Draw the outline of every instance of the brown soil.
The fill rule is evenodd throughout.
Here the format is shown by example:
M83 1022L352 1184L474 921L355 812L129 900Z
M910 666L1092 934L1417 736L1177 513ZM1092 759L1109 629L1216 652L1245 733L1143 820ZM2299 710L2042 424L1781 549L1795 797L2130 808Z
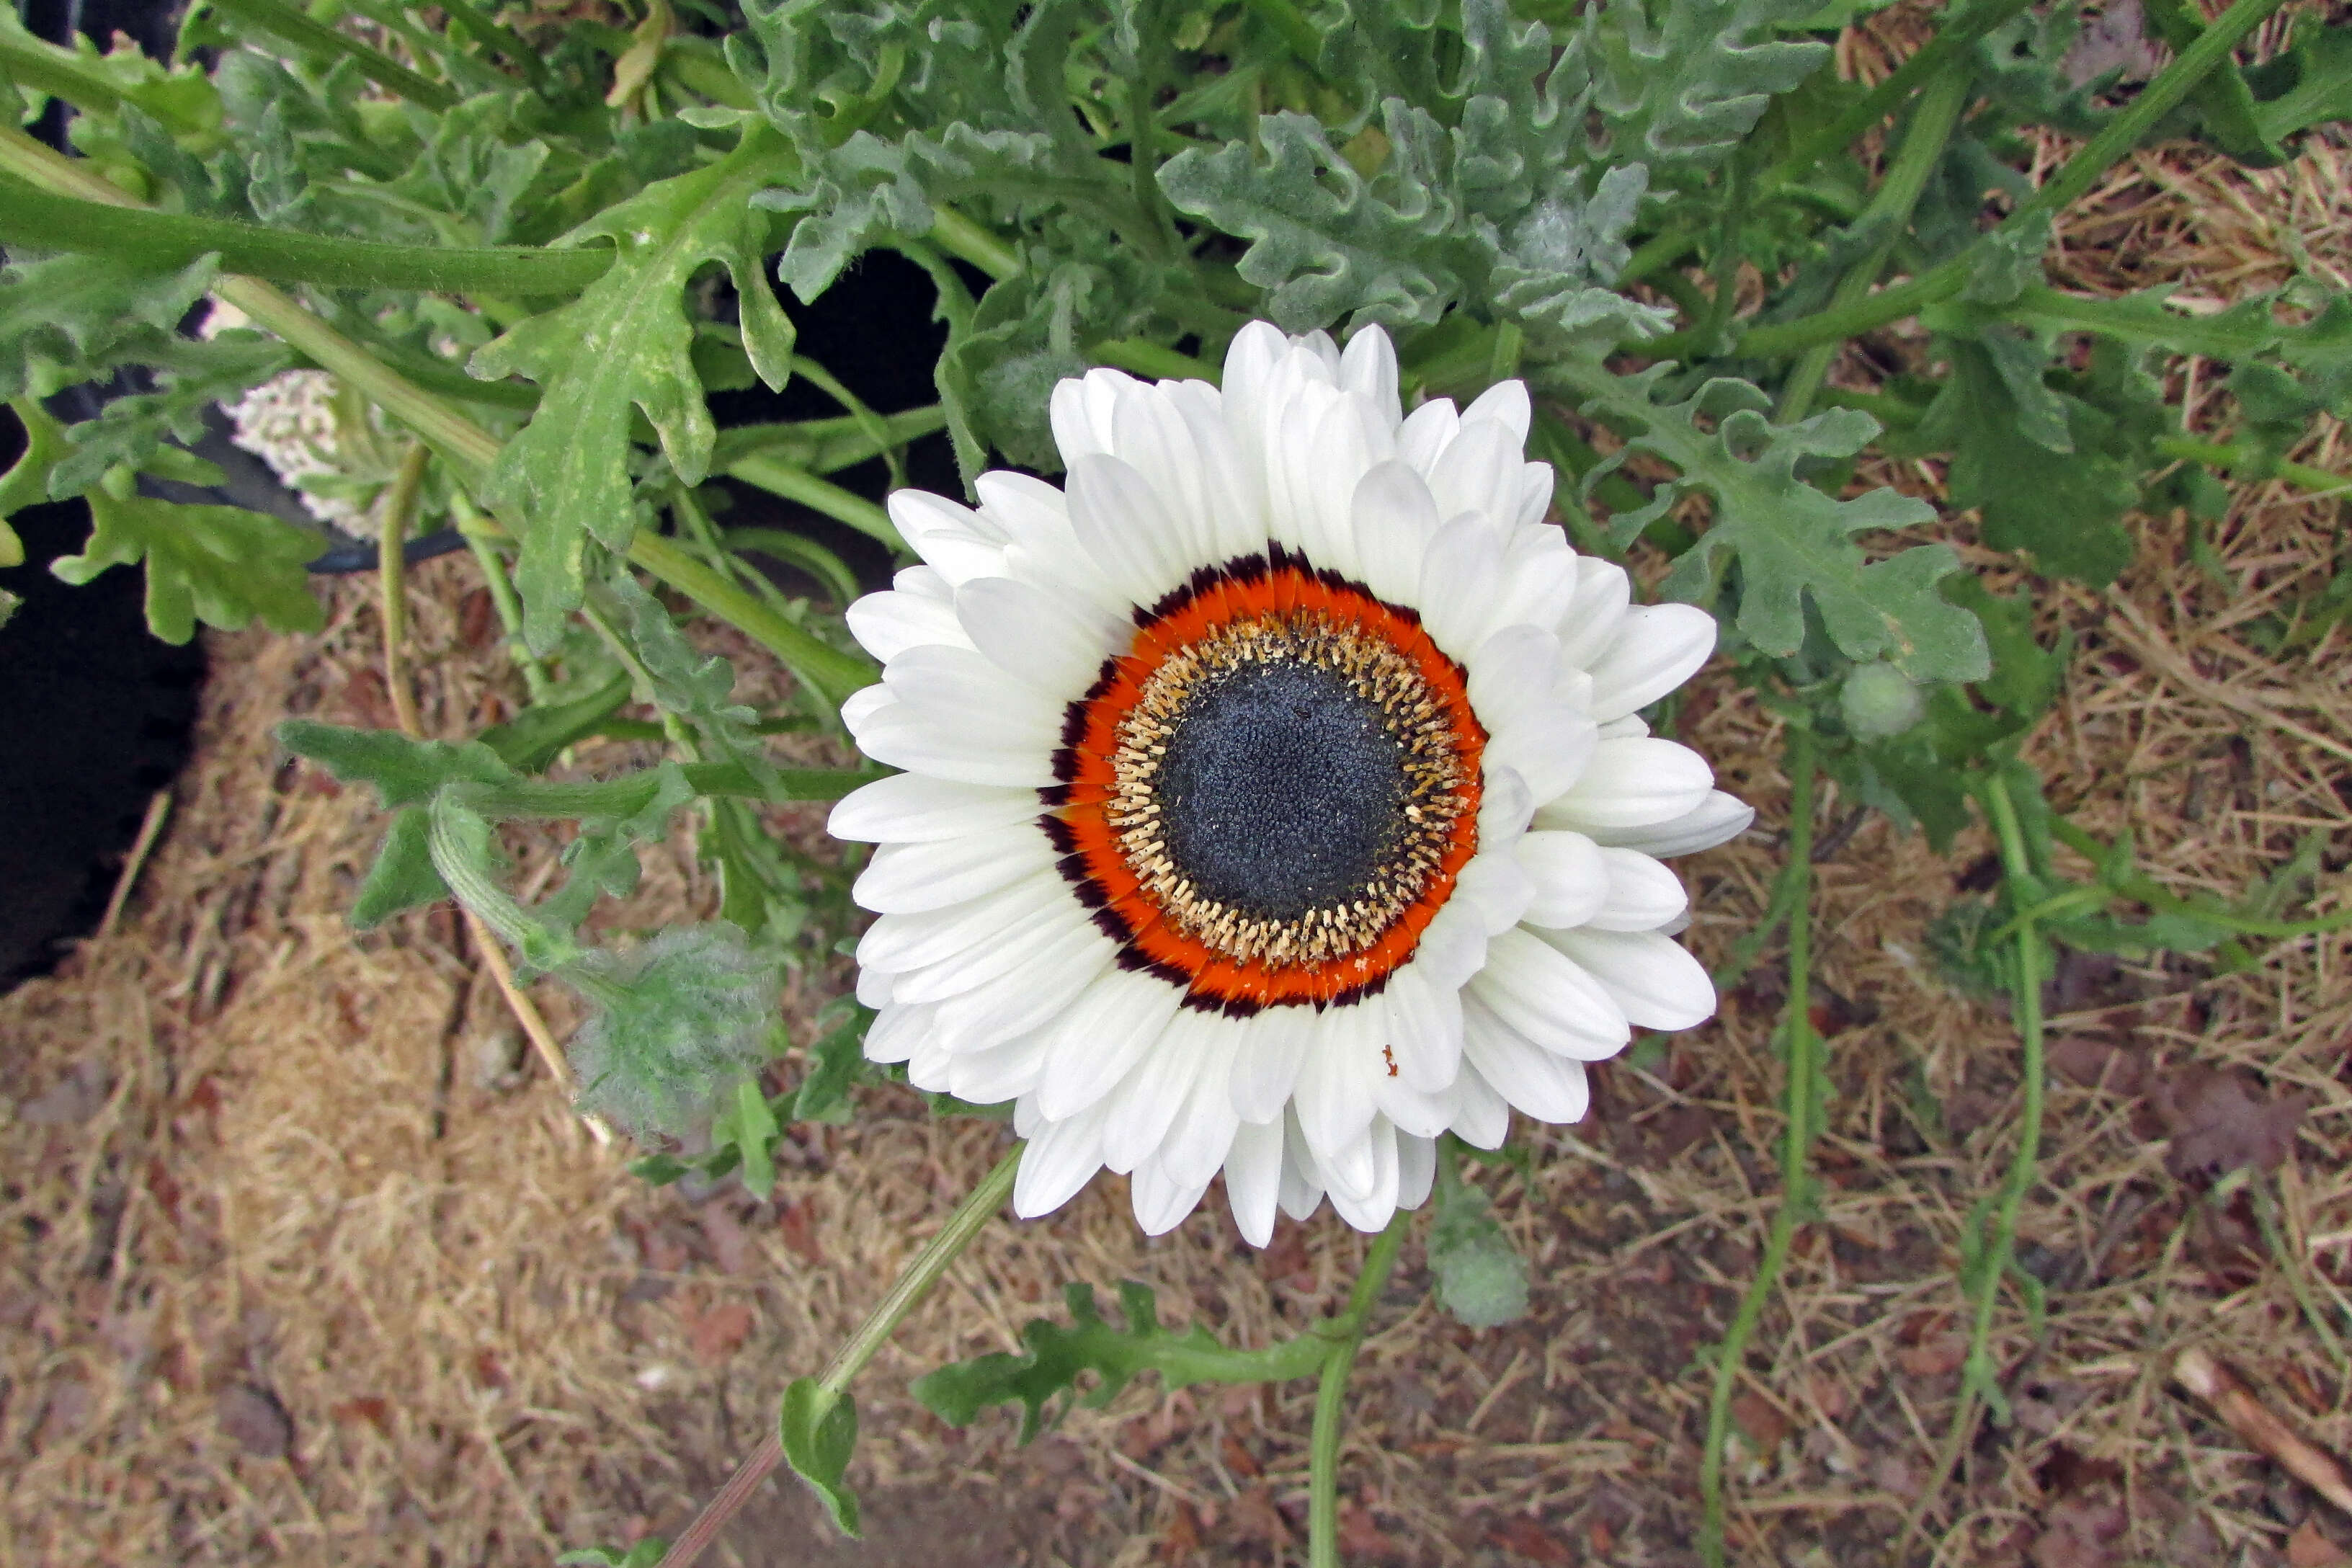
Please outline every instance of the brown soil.
M383 826L371 801L283 761L268 732L287 713L389 724L366 593L342 589L317 638L217 638L198 755L121 928L0 1003L0 1422L6 1560L27 1563L545 1563L559 1549L674 1531L765 1429L785 1381L817 1366L1003 1142L997 1123L934 1121L904 1091L870 1091L853 1127L795 1130L774 1200L646 1189L574 1119L526 1054L446 910L354 938L341 918ZM2250 965L2071 963L2053 990L2053 1092L2019 1259L2047 1294L2044 1321L2006 1289L1991 1339L2010 1419L1979 1425L1909 1547L1890 1546L1934 1468L1958 1383L1960 1234L2016 1146L2018 1044L2001 1010L1947 989L1927 958L1927 924L1983 875L1979 839L1944 858L1871 818L1819 866L1817 976L1834 1082L1822 1198L1745 1361L1729 1465L1736 1559L1792 1563L2326 1564L2352 1530L2168 1382L2171 1355L2194 1343L2226 1355L2279 1415L2337 1454L2352 1449L2352 938L2254 943ZM1480 1173L1535 1274L1533 1318L1485 1334L1455 1326L1430 1300L1419 1240L1409 1243L1354 1382L1342 1529L1350 1563L1689 1563L1707 1369L1776 1205L1778 965L1768 961L1710 1026L1602 1072L1593 1118L1573 1129L1519 1126L1532 1166ZM721 1545L744 1564L1301 1563L1309 1387L1162 1394L1150 1379L1024 1451L1003 1412L956 1434L912 1405L908 1379L947 1360L1005 1347L1073 1281L1148 1280L1167 1320L1258 1345L1338 1305L1365 1243L1327 1214L1251 1251L1215 1202L1165 1239L1141 1239L1108 1178L1052 1219L992 1226L859 1384L866 1542L840 1543L790 1479L770 1485ZM2047 591L2043 630L2075 639L2067 694L2033 744L2054 801L2106 837L2126 829L2168 887L2238 893L2323 834L2334 908L2352 815L2352 728L2341 633L2284 658L2258 653L2260 625L2320 587L2341 545L2337 504L2250 485L2197 564L2179 518L2144 519L2141 564L2113 592ZM2186 152L2120 171L2066 236L2066 278L2095 288L2179 279L2215 299L2279 285L2299 268L2345 284L2351 164L2333 145L2293 170L2250 174ZM1687 862L1706 955L1758 917L1784 815L1776 720L1715 679L1685 709L1685 730L1763 817L1748 838ZM425 568L413 585L426 726L455 736L499 717L511 687L461 559ZM714 894L681 837L616 924L708 910ZM2352 456L2333 428L2297 458L2342 471ZM527 881L553 847L518 841ZM841 976L803 976L803 1013ZM1932 469L1882 476L1932 494Z

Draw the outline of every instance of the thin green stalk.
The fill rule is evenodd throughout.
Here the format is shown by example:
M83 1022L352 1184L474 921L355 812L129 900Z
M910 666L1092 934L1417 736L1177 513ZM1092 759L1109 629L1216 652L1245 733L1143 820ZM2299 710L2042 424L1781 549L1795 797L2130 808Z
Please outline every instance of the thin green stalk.
M2236 0L2235 4L2029 199L1996 231L1930 271L1845 306L1836 306L1794 321L1755 327L1741 337L1738 351L1744 358L1782 357L1820 342L1840 341L1895 321L1960 292L1979 258L1997 237L2016 235L2039 217L2060 210L2088 190L2112 164L2127 153L2213 69L2226 64L2235 46L2278 10L2284 0ZM1643 348L1662 357L1689 346L1660 340Z
M406 289L457 293L488 292L523 295L575 294L607 270L615 254L612 247L553 248L507 247L460 248L392 244L274 228L240 221L162 212L54 195L0 182L0 243L46 249L107 254L166 268L181 268L207 253L218 253L225 271L326 287Z
M369 80L430 110L442 111L453 107L459 100L455 90L426 79L367 45L276 0L211 0L215 9L297 47L352 59Z
M483 516L460 489L452 488L452 500L459 531L481 568L485 585L500 621L509 655L520 668L533 705L545 701L552 683L543 662L530 650L521 630L522 619L520 603L492 541L497 537Z
M729 476L809 507L882 542L896 551L908 548L884 509L835 483L809 473L773 452L754 452L730 464L724 470Z
M627 552L632 561L770 649L833 706L880 678L877 669L864 658L837 649L781 615L750 593L733 584L668 539L641 528Z
M2022 1047L2021 1066L2022 1099L2019 1141L1992 1207L1989 1229L1971 1237L1962 1255L1973 1252L1969 1333L1959 1394L1933 1471L1906 1517L1901 1541L1907 1542L1956 1465L1976 1421L1983 1390L1997 1390L1996 1372L1989 1354L1991 1322L2003 1282L2011 1267L2019 1215L2038 1168L2045 1097L2045 1070L2041 968L2042 942L2030 911L2015 921L2015 975L2010 992ZM1995 773L1983 784L1980 797L1995 829L2003 872L2012 898L2021 898L2038 885L2018 814L2002 776ZM1981 1223L1972 1213L1970 1226Z
M1320 52L1320 38L1305 16L1290 0L1246 0L1246 8L1268 24L1301 63L1312 70L1317 67Z
M405 735L421 736L424 731L405 670L404 652L406 627L404 543L416 507L431 452L420 443L414 443L404 455L385 500L380 521L379 543L380 614L385 679L398 726Z
M1815 759L1813 736L1809 730L1790 728L1787 761L1791 793L1787 866L1783 874L1790 876L1788 992L1781 1027L1787 1045L1784 1131L1780 1156L1781 1194L1759 1265L1717 1352L1700 1470L1703 1517L1698 1548L1706 1568L1722 1568L1726 1536L1722 1471L1732 1401L1747 1348L1791 1250L1797 1225L1814 1202L1810 1156L1817 1132L1821 1043L1810 1023L1810 903Z
M829 1363L817 1381L821 1416L887 1341L898 1326L998 1210L1011 1192L1024 1145L1017 1145L972 1190ZM772 1429L661 1559L659 1568L688 1568L782 1460L779 1434Z
M1802 178L1815 163L1846 147L1857 137L1882 121L1902 100L1956 54L2030 8L2034 0L1985 0L1979 14L1941 28L1893 73L1828 125L1799 143L1765 174L1764 185Z
M1882 235L1867 257L1842 277L1832 296L1832 308L1859 302L1875 286L1954 131L1972 92L1973 73L1957 66L1931 82L1921 98L1898 150L1881 184L1857 221L1857 226L1883 226ZM1782 424L1794 424L1805 418L1841 343L1825 341L1804 352L1783 386L1777 418Z
M1713 268L1715 289L1705 317L1688 331L1697 353L1711 356L1720 351L1737 303L1737 288L1741 257L1737 240L1745 224L1753 181L1741 150L1734 153L1727 175L1727 184Z
M929 236L945 250L999 280L1016 275L1023 269L1019 255L994 234L959 211L943 204L933 204L934 223Z
M1139 340L1105 340L1087 346L1084 356L1095 363L1160 379L1202 379L1216 384L1221 379L1221 368L1160 345Z
M2304 921L2284 921L2241 914L2174 894L2146 875L2136 875L2116 883L2106 896L2130 898L2158 912L2181 915L2217 925L2238 934L2288 941L2352 928L2352 907ZM2095 863L2105 863L2112 850L2065 817L2053 816L2050 824L2053 836Z
M2315 494L2315 499L2352 490L2352 477L2295 463L2277 462L2273 468L2267 456L2239 445L2206 442L2185 437L2163 437L2151 443L2160 456L2231 471L2248 470L2273 476Z
M1337 1538L1337 1475L1346 1385L1380 1293L1396 1260L1412 1212L1400 1208L1371 1246L1341 1319L1345 1330L1330 1342L1318 1385L1310 1441L1309 1568L1339 1568Z

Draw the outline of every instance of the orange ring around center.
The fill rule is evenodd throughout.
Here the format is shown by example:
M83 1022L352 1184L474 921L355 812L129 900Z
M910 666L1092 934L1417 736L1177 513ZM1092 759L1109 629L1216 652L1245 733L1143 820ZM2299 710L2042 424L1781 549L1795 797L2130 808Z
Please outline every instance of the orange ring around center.
M1412 611L1379 601L1367 589L1275 546L1268 558L1248 557L1201 574L1145 616L1129 652L1111 659L1089 693L1071 704L1055 768L1062 784L1045 794L1053 807L1042 821L1062 852L1061 868L1107 933L1122 945L1121 961L1186 989L1188 1005L1243 1016L1272 1005L1328 1005L1372 994L1410 955L1475 849L1481 757L1486 736L1468 700L1465 670L1435 646ZM1439 863L1418 895L1368 949L1337 961L1290 964L1236 960L1179 930L1129 864L1107 812L1115 796L1118 732L1162 661L1236 619L1315 613L1381 639L1409 659L1448 719L1464 766L1463 800Z

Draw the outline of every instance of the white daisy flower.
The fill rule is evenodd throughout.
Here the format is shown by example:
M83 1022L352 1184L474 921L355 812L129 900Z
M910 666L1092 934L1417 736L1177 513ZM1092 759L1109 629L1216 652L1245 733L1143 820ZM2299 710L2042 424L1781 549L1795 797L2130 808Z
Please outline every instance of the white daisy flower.
M1265 1246L1277 1208L1303 1219L1327 1196L1352 1226L1375 1231L1429 1194L1439 1133L1496 1148L1512 1109L1557 1123L1585 1114L1585 1065L1620 1051L1634 1028L1687 1029L1716 1009L1708 975L1669 935L1685 922L1685 889L1656 858L1724 842L1753 819L1691 749L1650 735L1635 711L1681 685L1713 651L1715 622L1690 605L1633 606L1623 570L1575 553L1543 516L1553 489L1549 466L1522 460L1531 406L1520 382L1500 384L1464 410L1441 398L1402 417L1394 352L1382 331L1291 339L1260 322L1234 340L1220 388L1097 370L1056 386L1050 410L1067 487L1006 471L981 477L977 510L916 490L892 496L889 514L923 562L848 610L849 626L886 672L842 710L862 750L905 773L856 791L831 816L835 836L877 846L854 895L878 917L857 946L871 1060L906 1063L912 1083L983 1104L1011 1100L1026 1149L1013 1199L1024 1217L1054 1211L1103 1168L1130 1175L1137 1221L1159 1235L1191 1213L1220 1171L1242 1235Z

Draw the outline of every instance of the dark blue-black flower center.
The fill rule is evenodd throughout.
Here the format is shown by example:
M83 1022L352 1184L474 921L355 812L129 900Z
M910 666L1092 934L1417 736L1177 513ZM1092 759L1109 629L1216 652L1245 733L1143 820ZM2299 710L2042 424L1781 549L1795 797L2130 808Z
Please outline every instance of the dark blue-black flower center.
M1403 749L1378 704L1340 670L1289 658L1240 664L1188 694L1167 738L1155 781L1164 852L1198 894L1256 920L1293 921L1317 908L1354 901L1391 867L1413 793Z

